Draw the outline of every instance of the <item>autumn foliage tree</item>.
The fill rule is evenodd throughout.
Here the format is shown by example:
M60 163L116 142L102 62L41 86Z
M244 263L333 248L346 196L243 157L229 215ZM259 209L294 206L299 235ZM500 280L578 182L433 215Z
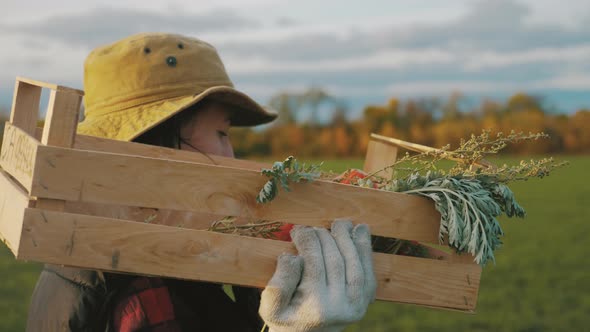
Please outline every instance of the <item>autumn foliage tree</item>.
M279 120L264 130L234 129L232 140L238 156L273 156L280 157L291 154L308 158L340 158L364 156L372 132L434 147L439 147L449 144L457 146L460 140L485 129L495 132L546 132L552 139L531 143L514 145L507 149L509 153L522 154L566 153L590 153L590 110L582 109L570 115L548 112L541 98L524 93L516 93L504 102L484 100L478 105L471 107L460 93L454 93L444 101L434 98L411 99L403 101L392 97L382 105L369 105L364 108L360 118L350 119L346 107L320 88L315 87L298 94L281 93L271 98L271 106L280 112ZM306 121L298 120L297 113L306 107L314 112ZM330 104L329 116L321 116L326 107L319 108ZM330 119L322 122L319 118Z

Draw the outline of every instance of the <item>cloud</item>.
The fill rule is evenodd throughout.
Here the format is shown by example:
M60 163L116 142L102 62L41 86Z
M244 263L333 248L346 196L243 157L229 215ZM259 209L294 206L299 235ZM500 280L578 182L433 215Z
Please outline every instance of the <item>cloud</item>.
M276 21L276 25L278 26L287 27L294 26L298 24L298 22L294 19L287 17L279 17Z
M322 86L335 95L360 97L401 95L405 96L434 94L443 95L458 89L467 93L484 94L521 89L557 89L590 90L590 81L581 73L590 73L590 30L586 29L590 15L578 15L582 20L575 24L560 24L554 20L550 23L537 17L531 20L536 8L532 0L487 0L467 2L467 9L459 14L426 22L412 21L409 17L400 21L382 11L372 20L314 20L284 10L279 15L257 20L237 10L219 10L192 14L184 9L159 10L152 8L143 10L99 8L82 12L54 15L26 23L0 23L0 44L9 45L10 51L0 52L0 79L12 81L17 74L76 87L81 86L82 62L90 49L140 31L167 31L197 36L215 45L237 87L265 98L287 87L301 89L310 85Z
M0 25L0 31L4 34L22 35L37 38L47 37L55 41L63 42L73 46L82 46L88 48L93 48L99 45L114 41L135 33L150 31L166 31L189 34L216 31L231 31L239 29L256 27L259 23L238 15L234 11L224 10L217 10L202 14L168 13L129 9L97 8L80 13L73 13L51 16L36 22Z
M337 72L357 73L368 70L388 70L405 71L411 68L422 67L426 66L435 71L442 66L452 66L455 71L469 73L519 66L567 64L571 65L580 64L587 64L590 57L590 43L587 44L561 48L543 48L510 52L482 51L477 50L462 52L442 49L428 48L416 50L410 49L390 49L379 51L375 53L343 58L331 59L323 59L314 61L298 60L278 60L258 55L237 57L229 56L225 58L228 69L232 74L240 75L249 74L258 75L272 73L309 73L320 72L324 73Z
M479 80L443 80L441 81L424 81L397 83L389 85L385 89L390 95L397 96L427 96L431 95L438 96L445 96L455 91L459 91L463 93L473 93L482 94L497 92L513 91L523 89L524 83L508 82L503 82Z
M73 87L80 87L83 70L83 62L87 53L85 50L78 48L73 49L62 42L57 42L37 41L37 39L21 38L19 36L7 34L8 35L0 34L0 44L10 46L4 48L0 54L0 80L3 86L12 86L16 76L23 76L38 80L50 82Z
M557 76L553 78L542 81L538 86L538 88L551 89L569 90L573 90L590 91L590 71L587 72L565 73Z
M472 80L468 79L463 80L453 79L394 82L378 86L348 86L335 83L322 85L323 89L330 94L336 96L356 97L377 96L392 96L404 98L409 97L415 97L438 96L445 97L456 91L466 94L481 95L509 94L519 91L535 92L553 90L568 90L581 91L588 90L590 86L590 72L574 74L559 74L554 77L543 79L536 79L520 82L509 80L492 81L483 79ZM242 84L238 88L247 93L263 98L268 98L278 91L275 84ZM305 91L310 86L300 83L283 84L280 90L298 93Z
M333 72L358 71L376 69L398 69L407 66L432 65L439 65L450 63L454 59L453 55L445 51L434 49L425 49L417 52L402 50L391 49L380 51L376 53L363 56L325 60L307 61L279 61L258 56L243 57L237 58L226 57L225 59L228 64L228 71L234 74L257 74L273 72L296 72L300 73L305 72Z
M480 70L511 66L537 63L538 64L558 62L563 63L570 63L574 62L587 63L590 58L590 43L560 48L542 48L512 52L507 52L487 51L475 54L470 57L465 65L466 70Z
M487 0L471 3L469 11L457 18L432 24L419 22L409 25L397 25L394 20L385 24L381 19L377 23L367 22L351 22L349 26L320 24L315 26L304 25L268 31L245 30L224 37L212 35L212 43L216 45L226 54L241 56L257 53L273 59L314 61L319 60L336 59L372 53L391 48L420 50L434 48L460 52L492 50L499 52L513 52L535 48L558 48L583 43L590 43L590 33L586 26L568 27L538 22L534 24L527 23L531 10L523 4L510 0Z
M471 94L485 94L512 93L518 91L529 91L533 92L537 91L558 90L588 90L590 87L590 73L581 74L566 74L547 79L523 81L524 82L505 81L465 80L425 81L396 83L388 86L384 89L389 95L396 96L446 96L455 91Z
M445 96L454 91L480 95L508 94L518 90L526 91L569 90L590 90L590 80L581 74L563 74L564 67L575 73L590 73L590 32L581 24L559 25L538 20L532 23L528 22L531 11L530 7L519 2L505 0L476 1L464 15L444 22L430 23L418 23L402 26L382 21L353 28L354 22L349 27L322 25L317 26L303 25L257 33L253 30L237 33L220 39L219 47L230 74L238 77L238 85L259 95L269 96L282 87L299 87L313 84L322 86L335 95L357 98L369 96Z

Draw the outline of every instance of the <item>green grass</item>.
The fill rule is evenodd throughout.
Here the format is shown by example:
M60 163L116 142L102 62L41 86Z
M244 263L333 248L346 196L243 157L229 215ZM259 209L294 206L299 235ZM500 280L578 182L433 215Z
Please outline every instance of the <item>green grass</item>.
M541 180L536 179L511 185L516 197L527 212L525 220L504 218L500 221L505 232L504 245L496 254L497 265L489 264L483 270L476 313L474 315L430 309L416 306L379 302L372 305L364 320L346 330L348 331L578 331L590 329L590 255L587 242L590 238L590 174L590 157L566 157L572 164L556 171L553 175Z
M481 282L477 312L473 315L425 308L415 306L380 302L372 305L363 321L351 327L346 331L580 331L590 329L590 255L587 242L590 238L590 175L590 157L564 157L572 163L547 178L511 185L518 200L528 213L527 219L501 219L506 234L503 247L496 253L497 265L490 264L484 268ZM24 331L27 308L40 268L40 264L17 262L5 246L0 246L0 331ZM349 167L362 168L362 162L355 160L327 161L323 169L341 171Z
M0 244L0 331L25 331L26 318L30 297L41 269L41 264L16 261L13 255L4 244Z

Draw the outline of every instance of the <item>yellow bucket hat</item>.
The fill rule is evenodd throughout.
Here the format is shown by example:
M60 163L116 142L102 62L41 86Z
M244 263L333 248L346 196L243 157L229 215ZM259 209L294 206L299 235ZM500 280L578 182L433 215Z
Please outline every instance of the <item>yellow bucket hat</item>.
M88 55L84 65L85 119L78 126L78 133L82 134L119 140L130 141L171 117L197 103L205 98L218 100L235 108L231 121L232 126L251 126L271 122L278 116L275 112L265 109L245 94L235 89L215 48L209 44L198 39L175 34L145 33L131 36L109 45L97 48Z

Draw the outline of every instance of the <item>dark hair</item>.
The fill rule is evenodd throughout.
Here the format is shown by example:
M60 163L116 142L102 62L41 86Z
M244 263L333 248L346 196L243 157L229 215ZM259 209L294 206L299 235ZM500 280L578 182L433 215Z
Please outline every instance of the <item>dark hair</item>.
M175 115L142 134L133 140L135 142L157 146L179 149L182 141L181 133L180 133L182 125L191 119L194 115L195 108L190 108Z
M208 154L202 151L185 140L181 135L181 129L183 124L189 122L198 110L205 103L209 100L203 100L197 104L182 111L161 123L134 139L133 142L156 146L171 148L176 149L181 149L181 143L188 145L209 159L213 164L217 164Z
M133 142L156 146L171 148L176 149L181 149L181 143L188 145L209 159L214 164L218 164L209 155L198 148L192 145L181 136L181 131L182 125L190 121L199 109L213 100L209 98L205 98L194 105L178 113L139 136L133 140Z

